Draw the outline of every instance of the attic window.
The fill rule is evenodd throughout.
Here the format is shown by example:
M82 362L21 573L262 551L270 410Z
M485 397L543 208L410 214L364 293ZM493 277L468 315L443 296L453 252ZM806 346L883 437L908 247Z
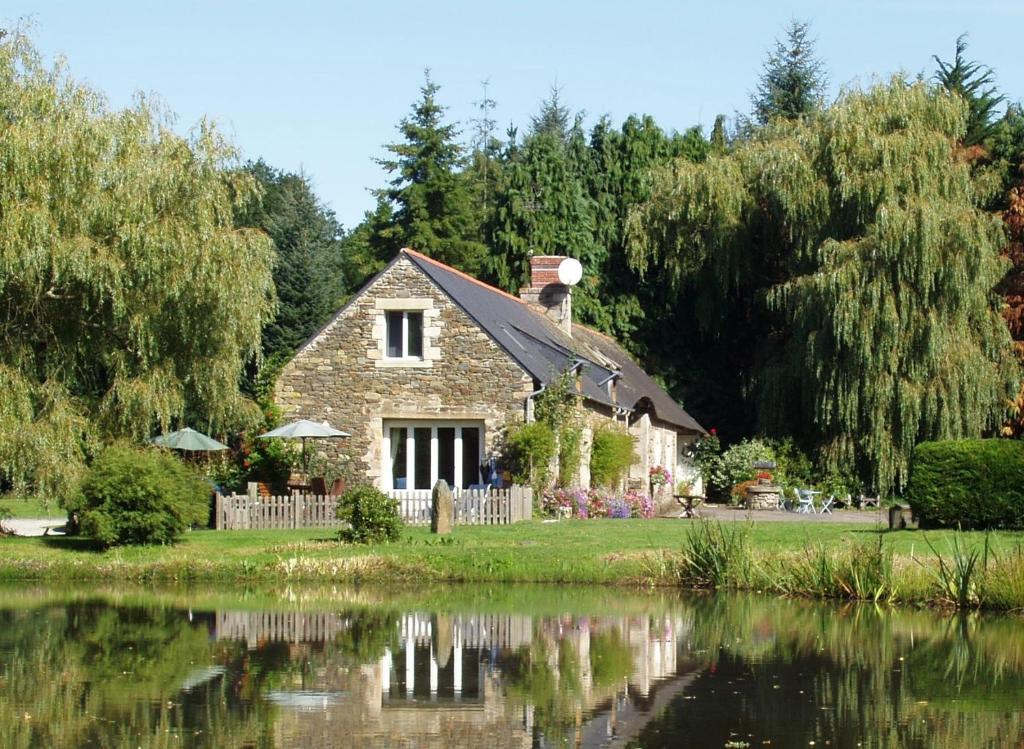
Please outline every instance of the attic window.
M385 315L386 325L386 356L390 359L423 359L423 311L387 311Z

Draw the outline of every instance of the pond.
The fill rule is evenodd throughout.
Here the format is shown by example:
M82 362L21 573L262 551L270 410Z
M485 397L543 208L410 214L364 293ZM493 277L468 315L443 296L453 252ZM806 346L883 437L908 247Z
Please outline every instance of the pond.
M1010 747L1024 743L1024 627L1014 617L944 616L929 612L742 596L687 596L671 593L632 594L610 589L481 586L389 591L364 588L294 588L237 590L0 588L0 745L6 749L34 747L248 748L307 747L678 747Z

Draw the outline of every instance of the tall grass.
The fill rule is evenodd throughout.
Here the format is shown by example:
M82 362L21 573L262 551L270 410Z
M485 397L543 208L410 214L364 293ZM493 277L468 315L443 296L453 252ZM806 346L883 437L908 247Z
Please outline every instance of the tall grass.
M948 559L939 552L926 535L924 540L935 556L938 563L930 568L938 587L941 600L960 608L969 608L979 606L982 600L979 592L979 578L984 576L988 566L989 550L989 537L987 533L982 548L967 546L963 541L962 532L958 530L948 539L949 551Z
M873 601L875 602L896 600L899 587L894 571L892 550L879 535L876 540L853 543L847 547L831 547L823 544L809 545L791 561L773 565L775 569L772 579L764 587L775 592L818 597Z
M893 550L882 537L837 548L822 544L808 545L800 552L753 551L750 539L751 525L725 524L715 521L701 521L691 526L684 540L680 561L681 569L678 577L684 586L696 588L745 589L788 595L879 601L896 601L900 587L899 576L895 573Z
M750 553L750 525L724 524L718 521L701 520L689 528L684 540L679 578L685 586L696 588L713 588L742 587L748 576Z
M1024 550L1019 542L1009 552L999 555L990 550L990 561L984 569L984 573L979 581L979 601L985 608L1010 611L1024 609Z

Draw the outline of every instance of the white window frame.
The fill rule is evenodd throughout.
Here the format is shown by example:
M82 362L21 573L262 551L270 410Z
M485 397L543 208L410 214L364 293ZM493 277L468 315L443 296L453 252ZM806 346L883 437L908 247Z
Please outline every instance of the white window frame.
M367 350L366 358L373 362L374 368L430 368L441 359L441 350L438 343L443 326L440 316L441 310L434 306L434 301L429 298L405 297L398 298L381 297L374 299L374 309L371 336L374 346ZM392 357L388 356L387 312L404 313L423 312L422 332L422 357ZM404 352L408 353L408 330L403 330L403 344ZM408 320L407 316L403 314L403 320Z
M393 361L423 361L425 352L424 319L423 310L387 310L385 314L385 359ZM390 343L390 331L388 324L389 315L401 314L401 355L396 357L388 355L388 350ZM409 355L409 314L419 314L420 327L421 355Z
M462 428L473 428L478 430L478 454L476 463L479 477L479 466L483 463L485 452L485 422L475 420L459 420L427 419L409 420L383 419L382 424L382 467L381 474L384 491L395 491L392 470L391 430L406 428L406 490L399 491L412 491L416 484L415 457L415 443L414 428L429 428L431 432L430 441L430 488L436 484L440 473L439 458L440 454L438 434L438 429L447 428L455 428L454 445L454 474L459 488L465 482L462 445Z

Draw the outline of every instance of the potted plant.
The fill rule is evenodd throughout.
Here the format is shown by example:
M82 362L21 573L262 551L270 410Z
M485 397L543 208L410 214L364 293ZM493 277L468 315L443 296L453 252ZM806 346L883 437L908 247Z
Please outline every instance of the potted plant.
M671 472L665 467L659 465L650 468L649 473L649 477L650 483L653 488L656 488L666 484L671 484Z

